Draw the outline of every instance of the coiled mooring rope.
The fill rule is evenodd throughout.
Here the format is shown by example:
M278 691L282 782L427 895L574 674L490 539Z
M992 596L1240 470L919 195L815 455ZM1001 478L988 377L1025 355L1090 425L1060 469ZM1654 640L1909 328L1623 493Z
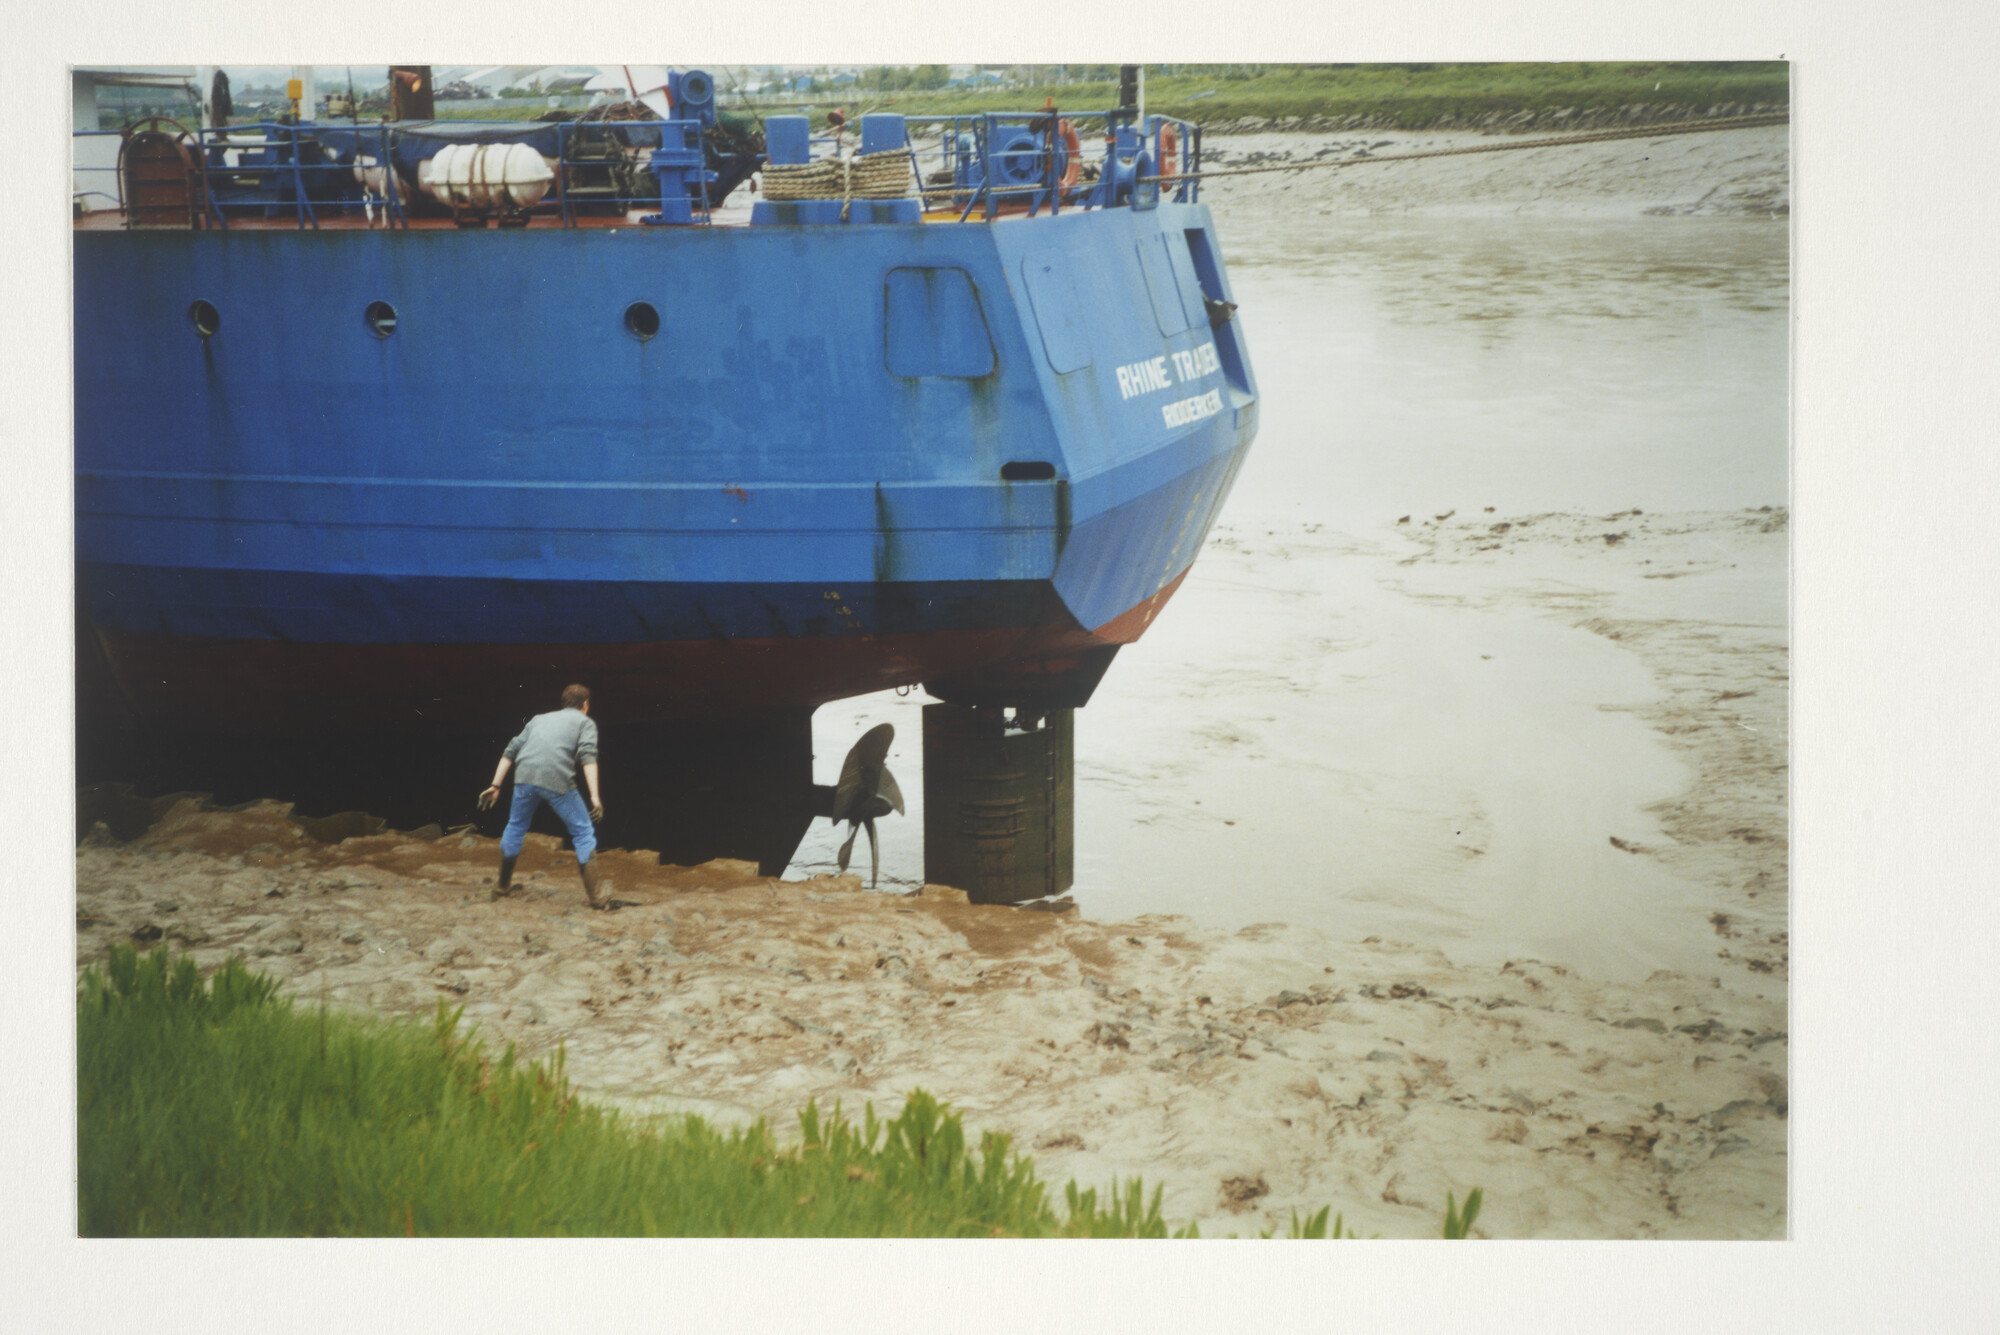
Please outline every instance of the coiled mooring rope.
M843 199L898 199L911 195L911 168L907 151L898 149L843 158L831 157L807 164L766 164L763 169L765 198L774 202Z
M816 162L801 164L765 164L762 170L765 197L772 202L791 202L795 201L844 198L846 193L846 163L843 159L829 158Z
M849 194L853 199L898 199L911 195L911 161L907 151L901 148L874 153L864 153L850 159Z

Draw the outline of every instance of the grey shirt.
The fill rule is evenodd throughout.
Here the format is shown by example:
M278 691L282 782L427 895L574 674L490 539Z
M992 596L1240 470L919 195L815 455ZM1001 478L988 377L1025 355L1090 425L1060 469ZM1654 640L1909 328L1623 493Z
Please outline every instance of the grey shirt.
M560 794L575 789L575 772L582 765L596 762L598 753L596 724L580 710L567 708L533 717L505 749L505 757L515 763L515 781Z

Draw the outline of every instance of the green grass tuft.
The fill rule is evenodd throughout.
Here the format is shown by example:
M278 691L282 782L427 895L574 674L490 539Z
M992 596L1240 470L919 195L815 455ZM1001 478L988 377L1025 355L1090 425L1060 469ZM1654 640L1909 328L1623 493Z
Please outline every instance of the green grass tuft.
M1344 1240L1357 1239L1358 1235L1344 1226L1344 1215L1334 1215L1329 1226L1328 1216L1332 1209L1326 1206L1302 1221L1293 1209L1287 1238L1294 1240ZM1263 1236L1268 1238L1273 1235L1267 1231Z
M1471 1228L1480 1210L1483 1200L1481 1189L1475 1188L1468 1192L1462 1210L1457 1205L1451 1193L1447 1193L1447 1210L1441 1237L1447 1240L1465 1240L1469 1238Z

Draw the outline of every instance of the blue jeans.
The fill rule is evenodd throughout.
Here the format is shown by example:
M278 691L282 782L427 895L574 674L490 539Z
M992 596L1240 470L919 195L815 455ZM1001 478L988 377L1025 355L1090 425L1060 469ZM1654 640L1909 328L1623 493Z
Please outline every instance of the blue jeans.
M593 854L596 842L588 809L580 791L574 788L560 794L529 784L518 783L514 786L509 820L500 840L501 853L508 857L519 856L532 816L539 805L547 803L568 827L579 864L587 863Z

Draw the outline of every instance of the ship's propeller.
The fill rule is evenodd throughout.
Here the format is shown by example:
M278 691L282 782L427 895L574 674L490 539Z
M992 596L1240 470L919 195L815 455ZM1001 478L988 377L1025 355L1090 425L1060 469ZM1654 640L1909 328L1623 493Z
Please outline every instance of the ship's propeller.
M844 761L828 814L835 823L846 821L851 829L839 850L837 860L841 873L847 870L856 836L865 827L869 837L871 858L871 888L879 879L879 852L875 820L892 812L904 813L904 800L896 781L884 763L895 731L893 725L885 722L869 730L851 748Z

